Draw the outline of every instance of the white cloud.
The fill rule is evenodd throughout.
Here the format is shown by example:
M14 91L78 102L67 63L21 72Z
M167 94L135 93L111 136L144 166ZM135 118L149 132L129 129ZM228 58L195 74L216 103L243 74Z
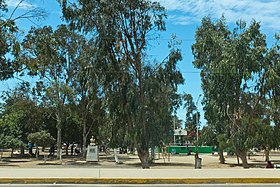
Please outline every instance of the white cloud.
M196 23L204 17L206 16L210 16L213 18L220 18L224 14L227 21L234 24L237 20L241 19L249 23L252 19L256 19L257 21L261 21L261 24L268 29L272 29L276 31L280 30L280 0L156 0L159 2L170 11L169 19L173 22L177 24L182 24L186 25Z
M18 6L18 8L23 9L31 9L36 8L36 6L25 0L21 2L21 0L6 0L6 5L7 3L8 7L14 8ZM18 5L19 3L19 7Z

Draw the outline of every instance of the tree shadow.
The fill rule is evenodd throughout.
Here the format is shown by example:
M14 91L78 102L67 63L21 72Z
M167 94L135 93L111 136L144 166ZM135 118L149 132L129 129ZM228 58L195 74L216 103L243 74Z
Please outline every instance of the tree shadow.
M248 164L249 168L265 168L266 164L260 163L261 164L250 163ZM241 164L228 164L224 163L230 167L241 167L242 168L243 167L241 162Z
M177 167L192 167L195 165L191 163L179 163L167 162L165 163L152 163L151 166L163 166L174 167L172 166Z
M1 163L0 161L0 167L3 167L1 166L6 167L4 166L11 167L19 167L19 165L12 164L6 163Z
M68 161L64 164L72 166L101 166L101 164L97 162L89 162L83 161L85 162L73 161Z
M11 163L22 163L31 162L28 160L23 160L12 158L7 158L3 159L2 157L1 161Z
M63 165L60 163L51 163L45 162L47 163L39 163L35 165L42 165L51 166L52 165L56 166L59 165Z

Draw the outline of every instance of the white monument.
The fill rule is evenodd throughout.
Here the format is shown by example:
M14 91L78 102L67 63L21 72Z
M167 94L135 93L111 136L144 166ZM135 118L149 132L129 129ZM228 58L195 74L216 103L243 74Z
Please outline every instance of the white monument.
M95 141L92 135L92 138L90 140L90 144L88 145L87 152L86 161L89 162L89 161L98 162L99 160L99 151L98 147L95 143Z

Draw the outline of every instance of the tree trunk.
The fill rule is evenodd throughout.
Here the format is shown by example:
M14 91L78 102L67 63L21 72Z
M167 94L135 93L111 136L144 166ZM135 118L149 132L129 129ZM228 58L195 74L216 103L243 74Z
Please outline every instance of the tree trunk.
M223 154L223 150L218 149L220 150L218 150L220 158L219 159L221 164L224 164L225 162L225 158Z
M87 142L87 135L86 126L86 122L84 122L83 127L83 143L82 150L83 158L87 157L86 156L86 150L87 144L86 146Z
M36 146L36 151L35 151L35 154L37 159L39 157L39 149L38 146ZM37 144L36 144L37 145Z
M21 148L21 156L25 155L24 154L24 146L19 147Z
M69 143L66 143L66 149L65 147L66 154L68 157L68 153Z
M62 155L60 154L62 153L61 148L62 141L61 138L61 129L60 124L57 128L57 159L60 159Z
M13 157L13 153L14 149L12 147L11 152L11 157Z
M245 152L243 151L238 151L237 154L240 158L241 159L243 168L249 168L249 166L247 160L247 155L245 150Z
M156 149L154 145L151 149L151 160L153 164L155 161Z
M149 163L149 151L148 149L138 148L137 149L138 155L141 162L141 165L143 169L148 169L150 168Z
M270 160L269 157L269 149L267 148L266 147L264 151L265 155L265 160L266 162Z

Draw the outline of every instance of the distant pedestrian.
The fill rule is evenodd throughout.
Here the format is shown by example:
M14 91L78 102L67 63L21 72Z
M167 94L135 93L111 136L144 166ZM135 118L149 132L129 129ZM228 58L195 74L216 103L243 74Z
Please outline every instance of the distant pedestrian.
M196 151L195 156L195 158L199 158L198 153L198 151Z
M28 150L30 157L33 156L33 150L32 152L33 146L33 144L32 143L28 143Z
M71 146L71 155L73 155L74 151L74 143L72 143Z
M80 150L77 145L75 148L75 151L76 155L80 154L81 151Z
M54 156L55 149L54 145L51 145L51 146L49 150L49 156Z

